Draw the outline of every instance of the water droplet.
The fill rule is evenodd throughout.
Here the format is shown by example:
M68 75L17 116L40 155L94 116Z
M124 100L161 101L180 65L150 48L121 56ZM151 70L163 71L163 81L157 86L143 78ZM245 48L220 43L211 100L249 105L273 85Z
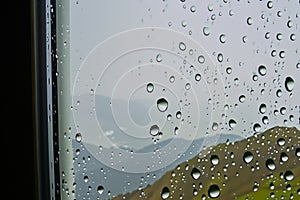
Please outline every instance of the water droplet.
M100 195L103 193L104 189L104 187L103 186L99 186L98 185L97 190Z
M201 76L198 72L195 76L195 80L198 81L202 80L201 79Z
M267 116L265 116L262 118L262 122L265 124L268 124L269 122L269 120Z
M295 152L295 155L298 157L300 157L300 148L297 148Z
M287 114L286 113L286 108L285 107L281 107L280 109L280 113L283 115Z
M201 54L198 58L198 62L201 64L203 64L205 61L205 57L202 55Z
M264 114L266 111L266 104L262 103L259 108L259 112L262 114Z
M282 90L280 89L279 88L276 92L276 96L279 97L283 96L282 95Z
M236 127L237 124L235 120L234 119L230 119L229 122L229 127L233 129L235 127Z
M226 73L229 74L233 73L232 72L232 68L231 67L227 67L226 69Z
M270 170L272 171L276 169L276 166L273 160L274 159L267 159L266 163L266 167Z
M221 34L219 38L220 42L224 44L226 42L226 38L227 39L225 34Z
M284 177L286 181L290 181L294 179L294 175L292 171L288 170L284 173Z
M187 90L189 90L191 87L190 83L186 83L185 88Z
M284 152L282 152L280 156L280 160L283 162L284 162L288 161L288 155Z
M200 172L197 168L193 168L191 172L191 174L192 178L196 180L200 177L201 173Z
M176 114L176 118L179 119L181 118L182 114L180 111L177 111Z
M280 51L279 54L280 59L281 58L285 58L285 51Z
M157 125L153 125L150 127L150 131L149 131L152 136L157 136L159 133L159 127Z
M83 178L84 180L84 182L88 182L89 178L89 177L85 175Z
M284 138L280 138L277 140L277 144L280 146L284 146L285 144L285 139Z
M246 98L245 95L240 95L239 100L241 103L244 103Z
M268 39L270 38L270 32L266 32L265 34L265 38Z
M146 87L147 92L151 93L151 91L152 93L154 89L154 85L152 83L148 83Z
M223 60L223 54L221 53L220 52L217 56L217 60L220 62L224 61Z
M167 199L170 195L170 191L168 187L164 187L162 190L161 194L161 198L163 199Z
M178 126L177 128L176 126L174 129L174 135L177 135L179 130Z
M211 163L214 165L218 165L219 163L219 157L216 155L212 155L210 159Z
M186 46L185 43L181 42L179 44L179 48L181 51L185 51L186 50Z
M205 36L209 36L210 34L210 29L208 27L204 27L203 29L203 33Z
M247 19L247 23L248 25L252 25L253 21L252 17L248 17Z
M193 196L197 196L198 194L198 193L197 189L194 189L193 192Z
M292 28L293 24L291 20L288 20L287 22L287 26L288 28Z
M190 8L191 13L192 12L195 12L196 10L196 6L194 5L193 4Z
M161 62L162 60L162 55L161 54L157 54L156 56L156 60L157 62Z
M268 1L267 4L267 8L271 9L273 6L273 2L272 1Z
M253 75L252 79L254 80L252 81L257 81L258 80L258 76L257 75Z
M213 4L209 4L208 7L208 11L213 11Z
M161 98L157 100L157 107L159 111L164 112L167 110L168 106L168 101L166 99L162 98Z
M282 33L278 33L276 36L276 39L280 41L280 39L281 41L283 37Z
M243 158L244 162L248 164L249 163L253 160L253 154L250 152L248 151L244 153Z
M182 27L186 27L187 25L187 21L186 20L182 20L181 23Z
M75 136L75 140L78 142L81 142L82 138L82 137L81 133L77 133Z
M212 130L216 131L218 128L218 123L214 122L212 125Z
M288 92L291 92L293 90L294 86L294 82L293 78L289 77L286 77L285 82L285 87Z
M267 70L265 66L264 65L261 65L258 67L258 71L261 76L265 76L267 72Z
M261 128L260 124L256 123L255 123L253 127L253 129L255 132L259 132Z
M169 80L172 84L173 82L174 84L175 78L174 76L170 76Z
M170 114L167 115L167 119L169 122L172 118L172 115Z
M293 32L290 36L290 40L293 41L295 41L296 37L296 36Z
M215 185L211 185L208 190L208 193L209 197L214 198L215 198L219 197L220 193L220 190L218 185L214 184Z

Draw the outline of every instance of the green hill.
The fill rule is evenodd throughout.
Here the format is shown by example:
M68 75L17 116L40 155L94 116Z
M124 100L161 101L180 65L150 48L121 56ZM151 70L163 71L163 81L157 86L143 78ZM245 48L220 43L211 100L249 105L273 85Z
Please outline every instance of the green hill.
M153 200L166 199L231 199L300 199L300 131L295 128L279 127L275 127L262 133L234 143L225 143L205 149L197 156L186 162L182 163L172 170L168 172L153 184L147 187L128 194L124 194L114 198L114 200L122 200L149 199Z

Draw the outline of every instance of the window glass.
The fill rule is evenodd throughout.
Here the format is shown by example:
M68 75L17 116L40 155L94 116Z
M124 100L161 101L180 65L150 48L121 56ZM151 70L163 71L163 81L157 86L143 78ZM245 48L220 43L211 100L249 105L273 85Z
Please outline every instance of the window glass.
M300 5L298 1L213 1L171 0L149 1L136 0L94 1L72 0L56 2L49 7L49 12L55 13L55 24L52 28L52 40L56 41L56 57L57 72L58 138L59 184L60 196L64 199L256 199L296 199L300 197L300 145L299 141L300 133L300 96L299 79L300 75L299 26Z

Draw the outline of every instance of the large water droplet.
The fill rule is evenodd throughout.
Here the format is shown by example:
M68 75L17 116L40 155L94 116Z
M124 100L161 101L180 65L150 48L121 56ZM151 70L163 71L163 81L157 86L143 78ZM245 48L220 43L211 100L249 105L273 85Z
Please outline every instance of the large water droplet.
M159 133L159 127L157 125L153 125L150 127L150 131L149 131L152 136L157 136Z
M191 172L191 177L192 175L193 179L197 180L200 176L201 175L200 171L196 168L193 168Z
M243 158L244 162L248 164L249 163L253 160L253 154L250 152L248 151L244 153Z
M170 195L170 191L168 187L164 187L162 190L161 194L161 198L163 199L167 199Z
M290 181L294 179L294 175L292 171L288 170L284 173L284 177L286 181Z
M291 92L293 90L294 86L294 82L293 78L289 77L286 77L285 82L285 87L287 91Z
M104 187L100 185L100 186L97 187L97 190L100 195L103 193L104 189Z
M266 167L270 170L272 171L276 169L276 166L273 160L274 159L267 159L266 163Z
M214 165L220 164L219 163L219 157L216 155L212 155L210 159L211 163Z
M287 160L289 159L287 154L284 152L282 152L280 156L280 160L283 162L289 161Z
M262 114L264 114L266 111L266 104L262 103L259 108L259 112Z
M161 98L157 100L157 107L159 111L164 112L167 110L168 106L168 101L166 99L162 98Z
M255 123L253 127L253 129L255 132L259 132L261 128L260 124L256 123Z
M211 185L208 190L208 193L209 197L214 198L215 198L219 197L220 193L220 190L218 185L214 184L215 185Z
M267 72L267 70L265 66L264 65L261 65L258 67L258 71L261 76L265 76Z
M229 127L233 129L235 127L236 127L237 124L235 120L234 119L230 119L229 122Z
M280 146L284 146L285 144L285 139L284 138L280 138L277 140L277 144Z
M154 85L152 83L148 83L146 87L147 92L151 93L151 91L152 93L154 89Z

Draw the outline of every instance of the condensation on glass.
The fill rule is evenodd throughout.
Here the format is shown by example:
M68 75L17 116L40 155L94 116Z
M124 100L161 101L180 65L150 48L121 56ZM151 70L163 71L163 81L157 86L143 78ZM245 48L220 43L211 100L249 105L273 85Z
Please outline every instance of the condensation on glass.
M71 1L58 1L47 9L50 13L55 12L55 32L51 36L56 42L56 64L58 115L60 196L64 199L203 199L225 198L238 199L264 198L275 199L300 197L300 173L299 169L300 153L299 134L300 122L300 80L299 25L300 5L298 1L188 1L182 0L138 1L91 1L75 0Z

